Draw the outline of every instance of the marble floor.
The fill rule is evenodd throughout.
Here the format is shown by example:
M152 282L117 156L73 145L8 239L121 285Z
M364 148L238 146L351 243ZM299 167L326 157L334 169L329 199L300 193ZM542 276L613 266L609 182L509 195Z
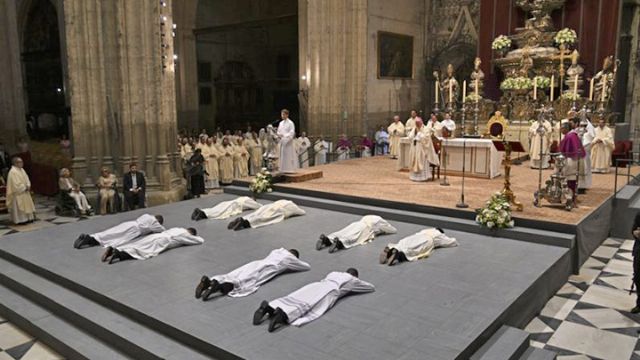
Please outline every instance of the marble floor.
M39 341L10 323L4 318L0 317L0 360L47 360L62 359L61 356Z

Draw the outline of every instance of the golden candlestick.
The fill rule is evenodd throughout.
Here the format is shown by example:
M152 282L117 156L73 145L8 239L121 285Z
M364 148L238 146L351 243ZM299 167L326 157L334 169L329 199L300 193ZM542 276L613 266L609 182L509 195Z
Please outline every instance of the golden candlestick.
M517 201L514 193L510 188L510 171L512 162L511 161L511 146L508 141L504 140L503 142L505 149L504 167L505 175L504 187L501 192L505 197L514 207L518 211L523 211L523 205L521 202Z

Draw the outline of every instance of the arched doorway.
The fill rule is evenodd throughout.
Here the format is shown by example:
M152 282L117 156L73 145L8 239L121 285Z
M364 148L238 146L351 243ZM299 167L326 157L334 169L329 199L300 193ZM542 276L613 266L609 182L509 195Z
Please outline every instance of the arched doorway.
M33 0L29 5L26 18L22 28L22 48L21 57L23 68L23 77L25 94L26 122L27 131L30 137L34 139L42 140L63 135L68 136L68 110L66 104L64 92L63 71L61 60L61 51L58 20L56 8L49 0Z

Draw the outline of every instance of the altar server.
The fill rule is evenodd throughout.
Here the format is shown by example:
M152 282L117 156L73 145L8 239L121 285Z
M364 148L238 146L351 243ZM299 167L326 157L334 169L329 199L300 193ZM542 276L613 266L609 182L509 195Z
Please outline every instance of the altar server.
M392 124L388 126L388 130L390 145L390 154L393 159L397 159L400 153L400 140L405 134L405 127L400 120L400 116L396 115L395 114Z
M291 272L306 271L310 269L310 265L303 261L299 260L299 252L294 249L287 250L283 248L279 248L271 251L267 257L246 264L226 274L218 275L211 277L203 276L196 288L195 295L196 299L202 297L204 302L211 294L219 292L223 295L228 295L232 297L243 297L251 294L258 290L261 285L269 281L280 274L286 272Z
M415 261L430 256L434 249L438 248L459 246L456 239L445 235L443 230L439 228L429 228L402 239L397 244L390 244L386 246L380 256L380 264L388 263L389 266L394 265L396 261L400 262L407 261Z
M197 231L193 228L184 229L186 228L175 227L159 233L154 233L115 247L108 247L102 257L103 262L108 260L111 265L116 259L120 261L131 259L144 260L156 256L166 250L181 246L194 245L199 245L205 242L202 237L197 236Z
M550 143L550 139L552 132L552 126L548 120L544 119L541 127L544 129L544 135L542 135L537 131L540 127L540 121L534 121L531 125L529 129L530 149L529 153L531 161L530 163L530 167L536 169L540 168L545 169L549 168L549 163L550 155L549 151ZM540 154L542 148L542 159ZM542 144L540 143L542 138Z
M247 210L254 210L260 208L262 205L258 203L254 200L246 196L242 196L233 200L225 201L219 203L213 207L201 209L196 208L191 215L191 219L196 221L206 219L215 219L222 220L239 214Z
M416 126L409 135L409 137L411 144L409 156L410 160L410 172L409 176L411 181L425 181L431 178L430 165L440 166L438 165L440 164L438 155L435 150L430 133L423 124L421 119L416 120Z
M288 295L269 302L263 301L254 314L253 324L258 325L263 322L266 314L270 319L268 331L273 332L281 324L290 324L296 326L301 326L320 317L336 304L338 300L348 294L373 292L375 288L372 284L358 279L358 270L351 268L344 272L332 272L320 281L309 284Z
M322 234L316 244L316 249L320 250L325 247L329 247L329 252L332 253L338 250L364 244L373 240L378 234L392 234L397 232L396 228L391 225L385 220L379 216L375 215L366 215L359 220L350 224L344 228L327 236Z
M316 142L314 146L315 156L315 161L314 165L321 165L326 163L326 158L329 147L329 144L321 135Z
M257 228L278 223L290 217L295 216L304 215L305 211L300 208L290 200L279 200L275 202L261 207L260 208L244 217L238 217L228 224L228 229L239 230L246 228Z
M592 143L591 154L591 158L592 172L597 173L607 173L610 171L611 161L611 154L614 147L614 142L613 135L609 127L607 127L604 119L600 119L597 127L595 130L595 137Z
M135 220L124 222L101 232L90 234L81 234L74 243L74 248L80 248L85 246L95 246L100 245L104 247L115 247L126 243L140 236L152 233L158 233L164 231L163 222L163 217L160 215L155 215L143 214Z
M35 221L35 206L31 194L31 182L26 172L23 167L25 162L19 157L12 158L12 166L8 173L6 187L6 203L11 221L15 224L23 224Z
M280 165L279 170L284 173L287 172L294 172L298 167L298 158L295 151L294 141L295 135L295 126L292 120L288 119L289 112L286 108L281 111L281 120L278 126L277 133L279 140L280 149L279 164Z

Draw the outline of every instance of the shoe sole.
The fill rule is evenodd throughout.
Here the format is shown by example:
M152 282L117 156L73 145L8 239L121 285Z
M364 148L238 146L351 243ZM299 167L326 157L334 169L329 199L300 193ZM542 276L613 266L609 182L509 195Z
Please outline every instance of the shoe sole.
M202 296L202 293L205 288L208 279L206 276L202 276L202 277L199 283L196 288L195 293L195 298L198 299Z
M264 322L264 318L267 313L266 309L267 309L268 304L266 301L262 301L262 302L260 306L256 311L254 314L253 321L253 325L258 325Z
M111 247L109 247L103 254L101 258L102 263L103 262L106 262L109 257L113 255L113 248Z

